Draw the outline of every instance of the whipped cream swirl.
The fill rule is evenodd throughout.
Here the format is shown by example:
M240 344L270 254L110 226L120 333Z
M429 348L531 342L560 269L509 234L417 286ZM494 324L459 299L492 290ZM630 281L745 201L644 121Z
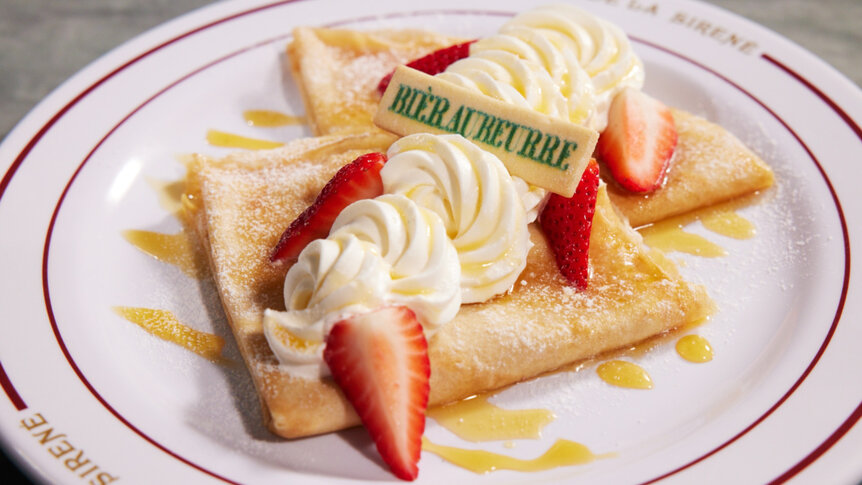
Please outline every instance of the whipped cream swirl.
M461 297L463 303L481 302L510 289L526 265L526 257L531 244L527 227L527 211L536 207L525 208L522 194L536 205L538 197L523 181L515 182L499 159L458 135L415 134L396 141L389 149L389 159L381 172L385 192L403 195L434 212L440 217L457 252L461 268Z
M385 194L375 199L361 200L347 207L334 222L330 237L337 238L342 234L353 235L379 249L380 255L388 265L390 282L386 302L406 305L414 311L429 335L440 325L450 321L458 312L461 302L459 261L457 252L446 232L443 222L436 214L401 195Z
M504 25L497 35L482 39L471 45L469 57L455 62L438 76L456 84L516 105L530 108L559 119L565 119L601 131L607 125L607 111L614 96L625 87L642 88L644 72L642 63L633 50L627 37L619 27L571 5L555 5L541 7L519 14Z
M264 316L264 332L270 346L280 362L290 365L296 375L313 378L329 373L322 359L323 343L333 324L350 315L369 311L387 304L405 305L412 309L429 337L438 326L452 320L460 307L461 295L459 284L460 268L457 253L439 217L434 213L399 195L383 195L377 198L358 201L350 205L336 219L328 238L313 241L303 251L286 275L284 290L286 312L267 310Z

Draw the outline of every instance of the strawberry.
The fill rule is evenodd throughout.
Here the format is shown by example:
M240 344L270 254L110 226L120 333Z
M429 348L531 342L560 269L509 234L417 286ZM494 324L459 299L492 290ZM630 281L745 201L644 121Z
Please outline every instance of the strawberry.
M413 60L406 65L429 75L434 75L444 71L449 65L469 55L469 46L476 40L472 40L466 42L439 49L423 57ZM394 73L394 71L386 75L378 84L378 91L382 95L388 86Z
M626 88L614 97L609 109L607 128L602 132L597 145L598 154L605 163L613 178L623 187L635 193L646 193L658 189L664 182L666 172L677 143L677 133L673 117L669 108L659 101L634 88Z
M367 313L352 316L338 322L333 326L327 338L323 356L335 380L353 406L374 441L381 456L396 476L405 480L413 480L417 477L429 390L430 366L424 332L413 311L403 306L389 306Z
M383 153L370 153L359 157L339 170L327 183L318 195L313 204L291 223L282 235L270 256L271 263L282 259L295 260L304 247L313 240L327 237L335 219L345 207L357 200L375 197L383 193L383 185L380 172L387 158Z
M587 289L589 279L588 256L591 228L596 202L599 179L599 170L596 162L593 158L586 168L574 195L568 198L555 194L551 194L540 216L540 223L561 272L566 279L580 290Z

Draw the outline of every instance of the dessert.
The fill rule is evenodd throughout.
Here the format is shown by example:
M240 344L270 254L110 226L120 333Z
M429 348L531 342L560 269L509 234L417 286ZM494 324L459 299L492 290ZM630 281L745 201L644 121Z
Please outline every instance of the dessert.
M596 162L584 164L574 195L551 194L512 174L499 159L460 134L396 136L372 124L379 97L377 87L396 64L463 41L417 32L361 32L298 28L288 50L316 138L293 140L280 149L213 160L200 155L190 164L187 201L206 249L223 305L259 395L266 424L276 434L293 439L365 423L385 460L400 478L415 479L424 409L525 380L599 353L623 347L707 316L713 307L704 287L684 281L671 261L646 245L628 223L643 224L771 185L771 170L719 126L685 113L660 107L639 96L644 68L619 29L572 7L539 8L512 19L498 35L469 44L469 51L438 74L439 79L571 123L621 134L599 150L617 181L600 184ZM627 101L649 115L660 112L661 124L648 122L648 143L672 130L679 144L658 142L661 154L644 156L652 166L646 177L632 175L632 155L614 149L635 139L627 125L619 128L613 103ZM596 35L594 52L576 43L578 35ZM623 178L647 195L626 191Z

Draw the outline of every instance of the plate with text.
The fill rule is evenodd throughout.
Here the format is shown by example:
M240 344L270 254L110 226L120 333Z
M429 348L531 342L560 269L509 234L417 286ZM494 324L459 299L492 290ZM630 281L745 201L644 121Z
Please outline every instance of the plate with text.
M301 97L284 52L294 27L304 25L358 29L421 28L467 38L489 36L511 16L532 6L510 0L416 2L226 1L183 16L122 45L67 81L28 115L0 146L0 316L0 437L7 453L30 475L50 483L349 483L393 480L362 428L293 441L279 439L264 428L255 391L232 337L214 287L199 264L184 256L183 221L176 217L186 160L193 153L221 156L236 150L266 149L310 134ZM599 376L600 359L512 386L482 402L515 414L534 409L542 431L533 437L473 442L452 434L441 416L427 420L426 438L435 445L494 453L501 469L514 462L531 471L498 470L480 474L446 460L430 444L421 458L419 483L578 482L620 483L765 482L845 483L861 480L862 383L853 373L862 366L859 286L857 280L862 200L855 186L862 177L862 92L811 54L755 24L710 6L679 0L575 1L576 5L621 26L646 68L646 93L725 127L767 162L776 174L776 185L733 211L753 226L756 235L745 240L721 235L694 221L684 229L721 250L716 258L669 251L687 279L705 285L719 308L706 324L673 334L620 357L647 371L654 385L650 391L611 386ZM681 357L676 344L687 334L708 340L714 355L711 361L695 365ZM541 458L559 441L576 443L587 458L545 468ZM147 323L153 331L176 327L198 343L195 352L141 329Z

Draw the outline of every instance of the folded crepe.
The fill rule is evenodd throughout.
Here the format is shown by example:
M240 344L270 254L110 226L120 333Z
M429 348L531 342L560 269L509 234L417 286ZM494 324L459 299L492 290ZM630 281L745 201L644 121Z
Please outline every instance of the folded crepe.
M299 27L293 31L293 40L288 46L287 51L294 77L299 84L312 132L317 135L382 131L373 124L372 117L380 98L377 89L378 82L399 64L404 64L440 48L457 43L460 39L418 30L405 30L362 32L338 29Z

